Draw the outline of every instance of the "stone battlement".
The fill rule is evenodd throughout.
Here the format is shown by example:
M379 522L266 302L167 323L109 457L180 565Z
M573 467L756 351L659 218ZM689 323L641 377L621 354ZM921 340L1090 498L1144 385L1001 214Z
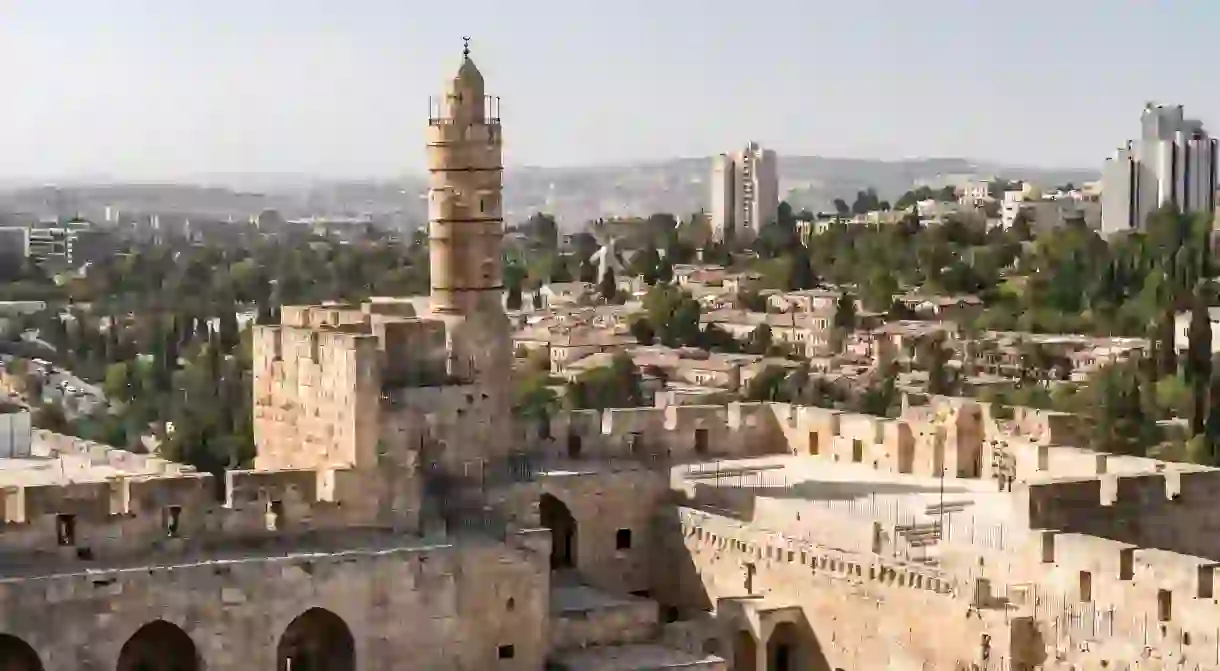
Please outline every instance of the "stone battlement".
M220 490L212 474L192 474L113 476L103 481L5 487L0 500L4 517L0 532L0 562L19 561L20 556L92 561L202 547L220 548L228 544L337 531L360 527L413 531L418 529L418 501L411 501L414 485L399 483L396 496L382 496L383 482L377 475L348 469L270 471L231 471L226 474L224 501L217 498Z
M600 412L596 410L566 411L553 416L545 428L545 436L538 436L538 442L557 456L603 458L631 457L688 460L718 456L757 456L765 454L772 445L774 422L771 410L763 403L731 403L726 405L694 405L659 408L615 408ZM537 434L540 428L526 424L523 428L527 433Z

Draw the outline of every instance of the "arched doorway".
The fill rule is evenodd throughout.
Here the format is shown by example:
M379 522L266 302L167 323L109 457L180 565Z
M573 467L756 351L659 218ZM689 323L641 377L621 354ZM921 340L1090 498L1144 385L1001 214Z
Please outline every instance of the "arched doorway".
M734 636L732 653L733 663L731 667L733 671L756 671L757 665L757 644L752 633L746 630L738 630Z
M767 671L830 671L829 665L812 630L806 625L800 625L790 622L784 622L775 626L767 642Z
M276 671L355 671L355 648L354 639L347 625L340 617L329 611L321 608L312 608L299 615L284 631L277 647Z
M0 671L43 671L43 667L36 651L28 644L20 638L5 634L0 634Z
M562 501L550 494L543 494L540 499L539 508L541 525L552 530L551 569L556 570L574 568L576 563L577 524L569 509Z
M163 620L158 620L142 626L122 647L116 668L117 671L201 671L201 665L196 647L189 635L178 626Z

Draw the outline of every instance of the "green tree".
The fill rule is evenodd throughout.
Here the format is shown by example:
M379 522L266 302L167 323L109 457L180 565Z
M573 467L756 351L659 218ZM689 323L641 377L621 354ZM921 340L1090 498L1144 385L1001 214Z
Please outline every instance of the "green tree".
M899 288L893 272L884 268L876 267L870 270L862 286L862 300L866 309L875 312L885 312L891 309L894 302L894 297Z
M766 298L755 291L746 289L738 292L734 299L734 306L738 309L756 312L767 312L767 303Z
M1210 389L1212 374L1212 332L1208 301L1211 293L1206 282L1198 282L1192 298L1191 315L1188 334L1188 346L1183 368L1185 379L1191 390L1192 402L1191 421L1192 435L1199 435L1205 433L1210 397Z
M33 414L31 422L35 427L47 430L56 433L69 433L70 429L68 421L61 406L56 403L41 403Z
M591 284L597 282L597 265L585 258L580 261L578 268L578 277L579 281Z
M856 198L851 207L851 213L859 215L880 209L881 202L875 189L870 186L868 189L857 192Z
M560 406L557 394L548 384L546 373L536 372L520 377L513 391L513 410L515 415L523 419L536 423L541 437L549 437L549 420L558 410Z
M958 386L958 370L950 365L952 360L952 352L947 345L944 333L938 333L920 340L916 347L916 366L927 372L928 380L928 393L938 395L956 395Z
M656 248L651 246L647 246L633 257L630 264L629 271L634 275L641 276L645 284L651 286L657 283L658 279L658 269L661 262L661 258Z
M529 217L524 226L525 232L533 246L538 249L553 252L558 249L558 227L555 219L552 215L543 213L535 213Z
M818 279L812 268L810 257L802 248L798 248L791 256L789 260L789 269L787 279L787 289L792 290L802 290L812 288L818 284Z
M849 291L843 291L838 298L836 302L836 307L833 324L835 328L850 332L855 331L857 319L856 308L856 302L854 297Z
M1092 430L1091 443L1093 448L1099 451L1138 456L1144 456L1149 445L1153 444L1156 439L1150 436L1156 426L1145 417L1144 406L1140 388L1140 378L1132 366L1111 365L1102 370L1090 392L1091 400Z
M659 259L656 274L656 282L663 284L668 284L672 282L674 278L673 267L673 255L668 253Z
M676 347L687 345L696 346L701 340L700 321L701 309L698 303L688 293L672 285L658 285L649 290L644 299L644 308L648 321L655 330L657 339L665 346Z
M126 402L132 400L132 390L129 365L125 362L116 362L107 367L102 388L108 399Z
M523 304L523 300L522 291L520 283L514 283L509 286L506 297L506 309L513 311L517 311L521 309Z
M577 409L597 409L635 407L643 406L645 401L641 383L641 377L631 357L624 352L618 352L613 357L609 366L589 371L567 385L565 397L570 405Z
M765 323L757 325L750 335L747 351L753 354L765 355L770 350L773 340L771 327Z
M787 373L782 367L768 365L747 383L744 396L746 401L773 401L782 402L787 400L784 384Z
M617 302L618 290L613 268L606 267L605 271L599 282L599 291L601 296L606 302L611 303Z
M642 345L652 345L657 334L648 318L643 316L632 319L629 323L629 331L636 341Z

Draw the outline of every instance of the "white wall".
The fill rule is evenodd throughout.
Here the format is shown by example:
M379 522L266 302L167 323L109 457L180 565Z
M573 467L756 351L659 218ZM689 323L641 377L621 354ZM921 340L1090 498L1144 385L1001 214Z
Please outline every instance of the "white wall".
M31 453L31 441L32 437L31 416L28 411L4 413L0 414L0 457L10 458L19 457L28 457Z

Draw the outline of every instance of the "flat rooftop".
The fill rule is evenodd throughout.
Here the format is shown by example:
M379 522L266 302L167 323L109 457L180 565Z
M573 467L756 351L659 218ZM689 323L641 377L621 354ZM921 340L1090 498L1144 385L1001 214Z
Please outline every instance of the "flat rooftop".
M113 476L167 474L193 471L193 469L146 454L139 454L68 436L35 430L31 438L30 455L23 456L0 457L0 486L31 486L105 481Z
M817 520L816 513L821 512L851 518L878 520L889 525L920 525L940 522L942 509L947 515L946 524L954 528L953 536L971 537L975 528L1016 527L1014 500L1011 494L999 491L994 480L944 478L879 471L863 464L836 462L817 457L771 456L761 458L721 461L714 466L700 465L698 473L686 473L684 468L676 469L675 479L718 487L750 489L755 496L753 523L760 527L802 537L823 527L824 520Z
M550 596L550 612L554 614L584 612L638 605L651 603L646 600L634 597L622 597L611 594L586 585L580 585L560 586L552 585Z

